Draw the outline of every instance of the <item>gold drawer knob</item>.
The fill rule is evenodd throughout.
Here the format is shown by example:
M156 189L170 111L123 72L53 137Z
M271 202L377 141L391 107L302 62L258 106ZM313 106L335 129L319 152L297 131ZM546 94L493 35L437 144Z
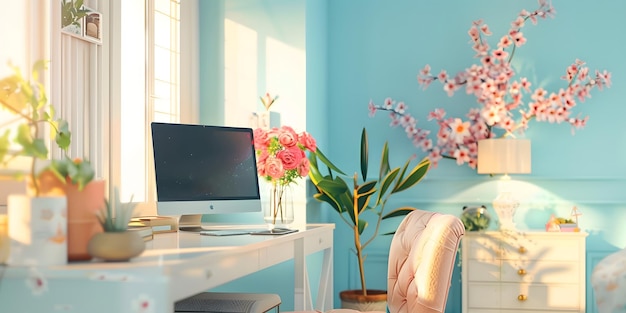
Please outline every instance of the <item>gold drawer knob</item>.
M519 294L517 298L518 300L519 301L525 301L527 300L527 296L522 294L520 294L520 296Z
M522 276L527 274L527 271L524 269L519 269L517 272L519 276Z
M525 247L521 246L522 247L519 247L518 251L520 254L524 254L528 251L527 250Z

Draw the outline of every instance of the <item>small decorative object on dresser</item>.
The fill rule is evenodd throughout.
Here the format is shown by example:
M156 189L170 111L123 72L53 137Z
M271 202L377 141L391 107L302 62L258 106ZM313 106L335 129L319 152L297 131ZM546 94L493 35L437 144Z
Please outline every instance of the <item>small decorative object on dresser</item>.
M490 225L491 217L487 210L486 206L482 205L478 207L471 207L463 206L463 212L460 217L461 221L463 222L464 226L467 231L478 231L487 229Z
M98 212L98 218L105 232L95 234L88 243L88 252L94 257L109 261L126 261L141 254L145 248L145 242L141 235L136 231L128 231L128 225L135 207L132 203L132 196L128 203L121 204L119 195L119 191L115 188L113 201L106 201L106 208Z
M570 233L552 232L534 232L495 231L491 232L467 232L462 240L462 312L467 313L501 312L567 312L585 313L585 271L585 238L587 234L583 232Z

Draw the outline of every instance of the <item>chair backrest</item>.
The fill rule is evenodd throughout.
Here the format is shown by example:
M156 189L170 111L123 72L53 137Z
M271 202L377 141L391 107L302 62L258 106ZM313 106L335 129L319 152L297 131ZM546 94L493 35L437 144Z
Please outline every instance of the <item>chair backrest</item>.
M465 232L462 222L456 216L419 210L415 210L407 215L399 226L392 240L389 254L387 299L389 311L393 313L421 313L444 312L449 290L457 252L460 241Z

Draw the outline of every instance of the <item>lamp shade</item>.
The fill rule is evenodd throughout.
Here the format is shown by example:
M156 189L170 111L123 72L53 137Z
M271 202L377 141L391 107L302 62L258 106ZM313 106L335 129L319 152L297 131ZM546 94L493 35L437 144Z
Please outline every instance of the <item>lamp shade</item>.
M531 145L528 139L499 138L497 139L484 139L478 141L477 166L477 172L480 174L526 174L531 172Z

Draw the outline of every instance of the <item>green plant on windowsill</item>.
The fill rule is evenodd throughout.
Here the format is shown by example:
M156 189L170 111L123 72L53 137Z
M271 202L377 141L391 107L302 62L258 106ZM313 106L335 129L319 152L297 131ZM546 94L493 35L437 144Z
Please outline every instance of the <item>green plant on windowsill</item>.
M83 8L83 0L62 0L62 28L72 25L77 26L75 27L80 27L79 20L84 17L89 13L88 9Z
M105 232L124 232L128 230L128 225L133 214L136 204L132 203L133 197L126 203L122 203L120 200L118 188L115 188L113 197L109 200L105 199L106 207L97 212L97 217Z
M11 127L16 120L12 120L5 124L0 125L0 129L5 129L0 135L0 163L3 167L7 167L9 162L19 157L26 157L31 159L30 168L28 175L32 182L33 192L35 196L41 195L37 176L38 172L36 165L37 160L47 160L49 151L43 138L44 125L49 125L51 129L50 134L60 149L67 151L71 141L71 135L68 124L65 120L55 118L55 108L49 104L43 84L39 80L40 75L47 67L47 61L37 61L33 66L30 80L23 77L19 68L13 65L13 74L0 79L0 108L16 116L20 122L15 129ZM25 174L20 172L16 174L16 179L22 179Z

